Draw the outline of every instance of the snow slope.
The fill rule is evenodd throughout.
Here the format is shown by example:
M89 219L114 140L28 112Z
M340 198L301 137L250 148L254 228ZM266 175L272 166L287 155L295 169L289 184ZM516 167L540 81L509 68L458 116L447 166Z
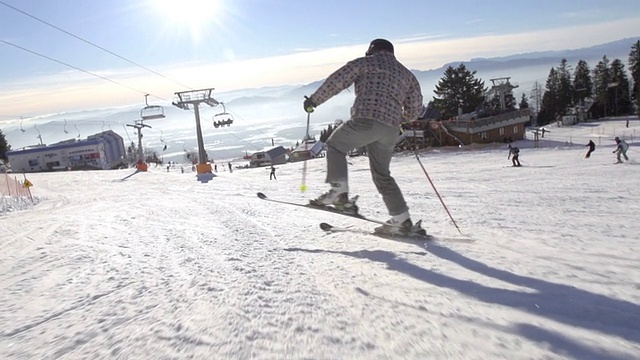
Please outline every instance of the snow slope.
M472 244L445 240L459 236L412 153L399 154L391 168L407 199L414 219L422 218L429 232L443 239L423 246L352 233L324 234L317 226L322 221L372 230L372 224L327 213L265 202L254 196L259 190L274 198L301 202L324 191L324 159L308 161L307 193L299 193L303 163L278 165L277 180L269 181L269 170L262 168L221 172L207 184L196 181L193 173L158 168L131 176L132 170L27 174L39 203L30 210L0 213L0 359L577 359L640 359L640 226L639 147L632 141L629 163L613 166L613 138L601 129L598 147L590 159L584 159L586 139L598 128L625 131L623 120L578 127L551 128L543 148L530 148L530 142L520 141L522 168L510 168L506 146L496 145L473 149L441 149L422 152L420 158L462 231L478 241ZM361 212L383 220L388 217L371 181L366 157L350 158L351 191L360 195ZM570 136L576 146L564 146ZM636 120L627 131L640 128Z

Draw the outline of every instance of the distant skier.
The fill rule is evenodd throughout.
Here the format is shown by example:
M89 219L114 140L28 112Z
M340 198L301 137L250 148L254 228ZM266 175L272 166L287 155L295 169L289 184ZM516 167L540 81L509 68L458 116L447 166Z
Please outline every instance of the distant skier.
M519 148L514 146L508 145L509 151L508 159L512 159L513 166L521 166L520 162L519 161Z
M596 146L594 142L591 140L589 140L589 142L586 146L590 147L589 148L588 152L586 153L585 158L590 158L590 156L593 151L595 151Z
M272 165L270 169L270 180L274 180L273 179L277 180L276 175L276 167L275 169L273 165Z
M622 163L621 156L623 156L625 160L629 160L627 155L626 154L629 146L626 142L626 141L622 140L618 137L615 137L615 139L617 146L615 150L612 152L617 154L617 160L616 164L618 163Z
M229 161L228 163L228 167L230 172L232 173L233 172L232 167L232 165Z

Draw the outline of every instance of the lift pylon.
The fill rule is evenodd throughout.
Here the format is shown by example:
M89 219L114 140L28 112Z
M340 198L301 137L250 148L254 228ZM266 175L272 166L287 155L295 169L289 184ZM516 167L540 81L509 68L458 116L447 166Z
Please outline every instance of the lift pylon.
M126 126L132 127L137 130L138 144L138 160L136 164L136 169L139 171L147 171L147 165L144 160L144 154L142 146L142 128L146 127L150 128L152 127L142 122L145 120L136 120L134 124L127 124Z
M193 90L175 93L176 99L172 104L177 107L184 110L190 110L190 107L193 107L195 116L198 147L198 163L196 167L199 180L205 182L212 178L213 176L211 165L208 161L208 157L205 149L200 121L199 105L203 103L208 105L214 107L220 104L217 100L212 97L213 88L209 88L207 89Z

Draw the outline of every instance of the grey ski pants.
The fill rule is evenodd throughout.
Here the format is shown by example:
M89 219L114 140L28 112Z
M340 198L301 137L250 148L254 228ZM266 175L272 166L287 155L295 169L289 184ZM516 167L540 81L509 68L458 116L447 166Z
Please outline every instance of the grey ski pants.
M327 171L326 182L348 182L348 172L346 156L350 150L366 146L372 179L378 191L382 196L390 215L398 215L408 210L404 197L394 178L390 174L390 163L399 134L399 129L371 119L351 119L336 128L327 141Z

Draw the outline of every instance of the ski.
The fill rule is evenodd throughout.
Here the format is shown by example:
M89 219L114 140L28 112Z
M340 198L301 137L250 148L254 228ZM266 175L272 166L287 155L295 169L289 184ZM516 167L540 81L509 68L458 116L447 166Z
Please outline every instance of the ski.
M328 223L322 222L324 223L320 223L320 228L324 231L328 233L336 233L345 232L362 234L367 235L372 235L383 238L397 241L413 243L417 243L430 241L435 239L433 236L425 234L425 235L410 236L394 235L386 234L368 230L352 227L344 227L334 226Z
M257 195L260 199L272 202L283 204L297 206L317 210L330 212L335 214L354 218L369 222L378 224L383 225L390 225L383 221L374 219L358 214L352 214L343 212L329 206L321 206L309 204L303 204L292 202L273 199L269 198L263 192L258 192Z
M476 240L470 238L458 237L451 237L445 238L427 234L418 236L389 235L372 231L351 227L341 227L335 226L324 222L320 224L320 228L327 233L333 233L348 232L375 236L396 241L418 244L421 243L444 241L449 242L474 243Z

